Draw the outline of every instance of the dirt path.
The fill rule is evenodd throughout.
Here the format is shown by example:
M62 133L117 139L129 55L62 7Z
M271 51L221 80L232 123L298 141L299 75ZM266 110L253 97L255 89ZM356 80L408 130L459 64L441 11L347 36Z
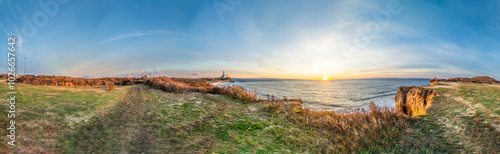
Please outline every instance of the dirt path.
M157 116L151 112L155 107L144 95L144 87L133 87L125 96L122 101L117 104L110 112L99 116L86 123L78 129L77 133L67 136L73 143L69 145L76 145L76 147L67 148L65 152L72 152L99 153L103 152L120 153L132 153L155 152L160 152L161 149L156 148L161 141L155 134L153 119Z
M458 82L444 82L440 81L439 83L438 81L438 85L424 86L425 88L434 89L442 88L457 89L460 85L462 83Z
M159 153L167 151L185 152L189 153L195 151L202 152L207 152L215 143L213 136L200 135L196 135L198 130L206 127L208 122L211 122L227 109L228 103L222 100L215 99L208 94L196 93L174 94L147 88L143 86L137 86L130 89L123 99L112 109L107 113L93 118L81 126L76 133L69 135L67 138L68 148L63 152L106 153Z
M489 86L500 88L500 84L496 83L498 84L486 84Z
M434 121L445 129L445 137L449 139L451 142L456 144L461 153L469 153L473 152L484 153L493 153L500 152L500 133L498 126L495 122L499 119L496 115L486 112L486 108L479 103L474 103L467 101L462 98L448 94L442 94L442 96L436 98L433 108L430 111L430 116L433 116L436 120Z

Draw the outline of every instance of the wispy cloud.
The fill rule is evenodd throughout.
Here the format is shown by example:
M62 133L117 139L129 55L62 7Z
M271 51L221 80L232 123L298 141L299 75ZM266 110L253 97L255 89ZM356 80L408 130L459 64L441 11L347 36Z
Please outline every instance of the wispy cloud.
M351 25L349 24L354 24L356 22L344 22L346 23L341 23L340 26Z
M375 39L379 38L383 38L383 36L375 36L371 37L368 37L362 38L348 42L341 44L343 45L352 43L365 40Z
M144 33L132 33L130 34L122 35L108 40L101 43L100 45L106 44L116 41L128 38L143 36L148 35Z
M107 40L99 44L102 45L117 41L124 39L130 38L143 36L156 35L178 35L185 36L186 34L178 32L164 31L146 31L142 32L137 32L121 35Z

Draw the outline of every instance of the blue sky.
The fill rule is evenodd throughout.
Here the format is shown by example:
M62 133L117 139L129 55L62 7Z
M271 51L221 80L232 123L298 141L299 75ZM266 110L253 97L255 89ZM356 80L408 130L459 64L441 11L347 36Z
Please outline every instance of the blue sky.
M288 1L283 0L265 1L234 0L146 1L100 1L54 0L26 1L0 0L0 25L5 41L9 35L17 36L18 72L22 72L22 57L28 57L26 74L41 74L100 77L105 76L138 76L144 74L181 77L215 77L225 70L233 77L254 78L286 78L319 79L324 76L332 78L364 78L421 77L428 78L469 77L485 75L500 79L500 2L496 1L460 1L456 0L442 1L399 1L395 0L365 1ZM0 58L6 62L6 54L1 54ZM8 43L2 43L0 47L6 49ZM7 73L7 66L0 70Z

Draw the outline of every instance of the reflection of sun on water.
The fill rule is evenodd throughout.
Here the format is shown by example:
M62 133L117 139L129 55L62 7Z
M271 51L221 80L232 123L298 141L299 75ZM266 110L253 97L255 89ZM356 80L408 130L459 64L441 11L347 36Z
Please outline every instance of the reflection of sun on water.
M327 76L323 76L323 80L326 80L324 81L328 80L328 77Z

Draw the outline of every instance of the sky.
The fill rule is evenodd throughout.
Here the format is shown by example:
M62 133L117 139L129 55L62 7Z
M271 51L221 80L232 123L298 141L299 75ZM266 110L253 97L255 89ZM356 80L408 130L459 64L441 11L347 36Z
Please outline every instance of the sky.
M206 77L217 77L224 71L232 78L267 78L320 79L324 76L335 79L380 78L431 78L470 77L486 75L500 80L500 2L495 0L470 1L452 0L378 0L352 0L348 1L312 0L201 0L179 1L169 0L145 1L58 0L20 1L0 0L0 32L5 40L10 36L16 36L17 73L23 74L24 60L26 56L26 74L47 75L60 75L78 77L135 76ZM6 63L8 54L0 54L0 58ZM7 52L7 40L0 47ZM7 67L1 67L0 71L7 72Z

